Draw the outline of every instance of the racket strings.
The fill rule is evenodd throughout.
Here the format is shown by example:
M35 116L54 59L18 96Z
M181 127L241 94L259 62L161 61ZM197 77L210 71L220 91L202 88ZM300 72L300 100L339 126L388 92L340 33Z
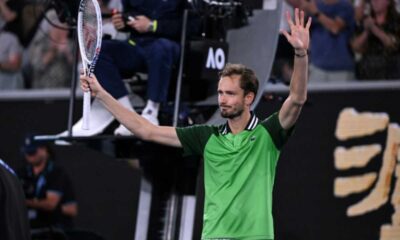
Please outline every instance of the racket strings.
M97 31L98 26L97 25L98 23L97 18L98 18L97 14L96 9L92 1L93 0L87 0L85 6L84 13L82 17L82 32L83 40L86 56L89 60L93 60L95 56L96 52L97 42L98 38Z

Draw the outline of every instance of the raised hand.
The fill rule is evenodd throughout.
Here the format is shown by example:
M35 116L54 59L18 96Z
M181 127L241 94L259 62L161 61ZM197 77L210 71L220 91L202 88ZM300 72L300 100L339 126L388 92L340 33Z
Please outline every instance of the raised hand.
M105 91L99 83L97 79L93 73L91 76L92 77L89 77L83 74L81 74L80 77L81 88L84 92L91 91L91 93L92 97L96 97L99 93L101 93Z
M281 30L281 32L286 38L291 45L292 45L296 52L300 52L307 51L309 47L310 39L309 34L310 36L309 31L311 24L312 20L310 16L305 26L304 21L304 11L300 11L297 7L295 10L294 23L292 20L291 16L289 12L286 13L287 21L289 25L290 29L290 34L285 30Z

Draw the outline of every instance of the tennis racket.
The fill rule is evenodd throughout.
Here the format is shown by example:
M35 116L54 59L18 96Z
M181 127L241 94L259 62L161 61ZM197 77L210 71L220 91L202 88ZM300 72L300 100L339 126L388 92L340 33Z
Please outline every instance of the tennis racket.
M84 74L89 77L94 71L95 65L99 55L101 46L102 30L102 21L100 8L97 0L81 0L79 6L77 27L78 41L83 66ZM82 129L87 130L89 129L89 125L90 101L91 96L89 91L84 93L83 102L83 116Z

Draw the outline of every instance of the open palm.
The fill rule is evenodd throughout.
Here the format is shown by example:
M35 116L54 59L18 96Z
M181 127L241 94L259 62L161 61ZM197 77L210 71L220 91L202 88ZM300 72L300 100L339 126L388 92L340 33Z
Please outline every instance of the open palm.
M286 13L287 21L289 25L290 29L290 34L285 30L280 31L285 35L285 36L290 44L292 45L295 50L308 50L309 46L310 39L309 35L309 31L311 24L311 17L309 17L307 22L305 26L304 21L304 11L300 11L297 7L295 10L294 23L292 20L291 16L289 12Z

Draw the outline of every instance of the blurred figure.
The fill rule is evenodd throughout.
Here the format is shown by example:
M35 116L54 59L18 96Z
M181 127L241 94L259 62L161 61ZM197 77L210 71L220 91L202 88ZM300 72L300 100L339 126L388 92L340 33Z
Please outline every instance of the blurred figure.
M74 56L72 48L72 42L69 37L68 25L59 21L55 11L51 11L46 14L48 19L59 27L52 26L45 20L43 20L37 33L29 48L28 64L25 68L27 80L29 76L29 84L31 88L38 89L65 88L70 86L72 79L72 67L74 63Z
M18 171L18 175L22 182L26 198L26 204L28 208L28 214L32 228L41 228L56 227L64 229L69 229L73 227L73 218L78 214L78 208L71 182L64 169L57 165L54 161L49 149L49 147L39 142L34 142L32 137L26 137L24 145L22 149L26 160L27 165Z
M352 5L349 0L300 0L300 8L307 12L307 14L313 17L313 26L311 30L311 49L310 82L342 82L349 81L354 79L354 62L352 53L349 44L354 31L354 10Z
M0 159L0 230L0 240L30 240L29 224L27 216L27 211L24 202L25 201L24 194L22 187L17 177L12 169L5 163Z
M352 47L355 52L360 54L360 58L357 64L357 78L362 80L395 79L400 79L400 18L399 14L396 10L394 0L370 0L370 8L367 3L364 7L372 10L370 11L362 11L366 14L363 17L362 22L351 44Z
M17 37L13 34L5 30L6 24L15 20L17 16L17 12L13 10L13 5L6 0L0 0L0 66L0 91L5 90L19 89L23 88L23 79L21 71L22 55L22 48Z
M69 31L51 26L48 37L44 38L36 51L41 51L41 54L33 55L32 64L35 64L34 79L32 83L32 88L62 88L67 87L70 85L72 78L72 66L73 62L72 43L68 37ZM64 23L62 26L67 27Z

